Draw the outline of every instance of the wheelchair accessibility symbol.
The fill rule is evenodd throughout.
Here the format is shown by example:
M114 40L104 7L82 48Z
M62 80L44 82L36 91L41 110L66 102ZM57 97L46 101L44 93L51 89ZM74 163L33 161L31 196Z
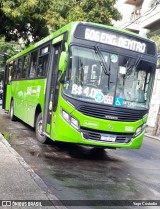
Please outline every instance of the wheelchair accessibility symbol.
M122 106L123 102L123 99L119 97L115 97L115 100L114 105L117 106Z

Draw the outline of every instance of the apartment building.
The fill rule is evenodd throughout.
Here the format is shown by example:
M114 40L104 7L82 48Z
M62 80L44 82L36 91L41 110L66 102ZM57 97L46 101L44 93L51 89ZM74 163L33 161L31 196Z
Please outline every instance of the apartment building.
M159 34L160 32L160 26L159 28L160 20L160 0L118 0L117 2L117 6L120 11L122 14L122 21L117 22L116 21L115 26L124 29L137 33L141 35L149 37L154 34Z
M159 34L160 36L160 0L118 0L116 5L119 11L121 12L122 16L122 20L114 23L114 26L119 28L128 30L149 38L153 35L155 34ZM158 119L160 124L160 66L157 66L157 70L155 80L153 92L151 102L151 106L149 114L148 123L149 126L155 128L156 124L157 126ZM159 54L159 58L160 60L160 56Z

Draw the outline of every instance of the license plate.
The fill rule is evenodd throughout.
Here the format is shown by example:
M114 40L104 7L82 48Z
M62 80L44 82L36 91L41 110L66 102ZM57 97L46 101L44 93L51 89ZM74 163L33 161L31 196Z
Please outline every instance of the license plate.
M101 136L101 140L111 142L115 142L116 138L116 136L108 135L104 135L106 136Z

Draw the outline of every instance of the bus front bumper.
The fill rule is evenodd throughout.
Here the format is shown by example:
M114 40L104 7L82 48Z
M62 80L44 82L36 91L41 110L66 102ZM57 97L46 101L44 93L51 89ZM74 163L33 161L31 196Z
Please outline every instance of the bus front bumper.
M59 125L57 127L56 136L56 140L59 141L74 143L86 145L90 146L94 146L108 148L122 148L135 149L139 149L141 146L143 139L144 135L144 131L138 135L139 136L134 137L134 134L130 135L124 133L120 135L115 135L115 132L113 137L112 133L110 134L104 134L104 132L101 133L101 132L93 130L94 131L90 130L91 131L81 129L77 130L64 120L61 117Z

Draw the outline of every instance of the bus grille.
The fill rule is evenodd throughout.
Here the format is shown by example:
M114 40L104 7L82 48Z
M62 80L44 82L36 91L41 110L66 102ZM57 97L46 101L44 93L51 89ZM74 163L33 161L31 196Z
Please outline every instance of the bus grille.
M120 121L133 122L142 119L143 117L147 112L145 109L145 111L141 111L129 109L127 109L116 107L117 108L107 106L106 108L100 108L89 106L84 105L77 108L77 110L85 115L93 117L98 118L109 120Z
M104 142L108 142L104 140L100 137L104 136L108 134L116 137L116 139L114 143L129 143L133 138L134 137L133 134L125 134L127 135L118 133L112 133L108 132L104 133L104 132L102 133L94 131L89 131L82 129L81 128L81 133L82 133L84 138L88 140L94 140Z

